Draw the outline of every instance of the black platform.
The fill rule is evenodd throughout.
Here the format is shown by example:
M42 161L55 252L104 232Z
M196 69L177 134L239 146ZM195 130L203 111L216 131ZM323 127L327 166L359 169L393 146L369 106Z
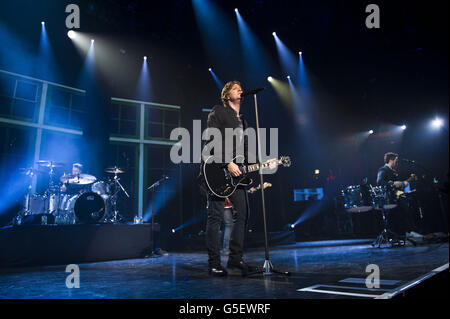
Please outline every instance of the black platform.
M315 242L304 242L272 248L270 254L273 265L280 270L292 272L290 277L256 275L245 277L233 275L222 278L209 277L207 270L207 255L205 251L189 252L171 252L167 255L156 258L143 258L78 264L80 273L80 288L67 288L65 284L67 278L66 265L0 268L0 298L36 299L109 299L113 298L140 299L203 299L199 304L205 304L205 299L225 299L223 303L229 303L229 299L335 299L350 298L363 299L408 297L408 291L413 288L411 295L421 298L448 298L448 272L449 246L447 242L389 249L374 248L370 243L373 239L339 240ZM367 288L365 281L369 274L365 268L370 264L376 264L380 270L380 288ZM262 266L264 259L264 249L247 249L244 256L247 262ZM124 227L120 231L129 234L142 231L143 237L148 228L143 225ZM179 308L164 308L169 314ZM99 230L95 235L100 235L102 227L92 227ZM222 256L223 265L227 263L227 258ZM121 242L121 238L116 238L117 245ZM115 225L107 225L106 231ZM135 246L134 253L138 253L139 249ZM291 304L291 310L297 309ZM91 250L91 257L96 257ZM196 301L189 300L190 305Z
M9 226L0 228L0 267L65 264L136 258L142 257L151 247L151 229L150 224L78 224L76 225L29 225Z

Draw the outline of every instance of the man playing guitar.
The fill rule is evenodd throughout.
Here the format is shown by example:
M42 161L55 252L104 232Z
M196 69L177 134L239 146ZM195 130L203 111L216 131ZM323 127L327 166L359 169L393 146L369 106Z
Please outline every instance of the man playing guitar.
M209 114L206 127L219 129L224 138L226 128L245 130L249 126L240 112L241 98L243 91L241 85L238 81L231 81L226 83L221 93L221 98L223 105L216 105ZM244 275L256 271L257 267L252 267L243 261L243 250L244 244L245 226L247 215L247 192L244 186L239 186L233 194L228 199L234 208L235 216L229 246L230 251L228 259L227 267L229 271L236 271L240 272ZM221 264L220 251L220 228L224 213L225 199L208 193L208 205L206 229L206 243L208 254L209 274L213 276L226 276L228 272ZM238 165L234 162L224 163L224 167L228 170L232 176L236 177L241 175L242 173ZM247 163L248 138L242 133L235 143L243 143L244 154L239 154L244 156ZM225 148L221 149L222 160L225 160L229 154L225 154ZM236 154L233 154L230 158L235 158ZM232 150L235 153L238 146ZM207 141L206 146L211 142Z

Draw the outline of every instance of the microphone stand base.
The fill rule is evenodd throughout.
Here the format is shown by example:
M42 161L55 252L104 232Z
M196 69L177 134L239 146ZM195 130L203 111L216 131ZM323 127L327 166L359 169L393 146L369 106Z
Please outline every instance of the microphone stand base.
M291 274L290 272L284 271L280 271L275 269L272 264L270 260L265 260L262 269L248 274L248 275L263 274L263 276L267 276L274 275L274 274L279 275L290 276Z

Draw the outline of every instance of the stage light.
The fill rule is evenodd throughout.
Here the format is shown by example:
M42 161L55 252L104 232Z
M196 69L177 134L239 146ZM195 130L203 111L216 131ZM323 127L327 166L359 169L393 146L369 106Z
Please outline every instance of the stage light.
M143 59L146 60L147 60L147 56L144 56Z
M73 39L75 36L76 35L74 31L73 30L69 30L67 34L70 39Z
M43 21L42 20L41 25L45 25L45 22Z
M94 39L91 39L91 44L95 43L94 42Z
M173 232L171 233L175 233L176 232L175 229L170 230Z
M369 130L369 134L373 134L375 132L373 130Z
M224 85L224 84L211 68L208 69L215 82L218 87L219 90L223 90L222 89Z
M438 118L434 119L431 123L431 126L435 129L439 129L443 124L443 123L442 119Z
M295 224L291 224L290 227L292 229L296 228L295 227Z
M406 128L406 125L402 125L401 128L403 130L407 129Z
M236 7L235 10L236 14L238 11L238 9Z
M275 37L276 36L276 32L274 32L271 34Z
M290 79L290 76L288 74L287 79Z
M270 75L267 79L270 83L273 79Z
M299 51L299 55L302 55L302 53L303 52Z
M319 169L315 169L314 172L315 176L316 175L320 174L320 170Z

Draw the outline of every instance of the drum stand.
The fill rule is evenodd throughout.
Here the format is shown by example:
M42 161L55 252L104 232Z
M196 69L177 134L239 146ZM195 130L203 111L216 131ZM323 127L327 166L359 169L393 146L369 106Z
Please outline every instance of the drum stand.
M167 252L165 252L158 248L155 248L154 227L154 198L154 194L157 186L158 187L162 181L169 179L169 177L164 175L163 175L161 179L157 181L149 187L148 186L147 190L151 190L152 194L152 201L151 222L151 233L152 249L150 253L145 255L147 256L145 257L154 257L158 255L162 255Z
M14 217L12 221L13 226L14 225L20 225L24 216L31 214L31 198L32 184L32 180L34 176L34 171L32 168L28 170L27 171L26 175L30 178L29 180L29 184L27 188L27 193L26 193L23 207Z
M115 173L113 182L115 185L115 191L113 195L112 194L111 199L113 210L113 214L112 218L108 220L109 222L116 223L120 222L122 218L121 214L120 216L117 206L118 194L119 193L121 189L129 199L129 195L119 181L119 179Z
M23 211L20 217L21 218L31 213L31 200L32 186L32 182L34 175L34 171L32 170L31 169L29 174L26 174L30 177L30 181L27 189L27 193L25 199L25 206Z
M384 207L382 209L382 214L384 227L381 233L372 244L373 247L377 246L379 248L383 248L380 246L385 245L389 245L389 249L395 246L404 246L405 244L405 239L402 239L399 235L388 229L388 222L386 216L386 211Z

